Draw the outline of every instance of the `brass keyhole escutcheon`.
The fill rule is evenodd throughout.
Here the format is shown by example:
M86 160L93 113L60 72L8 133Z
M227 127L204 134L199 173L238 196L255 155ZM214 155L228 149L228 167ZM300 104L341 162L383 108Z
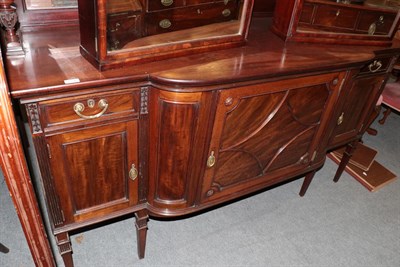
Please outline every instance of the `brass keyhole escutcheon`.
M138 176L138 171L135 166L135 164L133 164L132 163L131 168L129 172L129 177L133 182Z
M337 121L337 125L341 125L343 123L344 117L344 112L342 112Z
M209 157L208 158L207 163L207 167L211 168L212 167L215 165L216 161L215 154L214 156L214 151L211 151L211 153Z
M233 104L233 98L231 97L227 97L224 102L225 106L229 106Z

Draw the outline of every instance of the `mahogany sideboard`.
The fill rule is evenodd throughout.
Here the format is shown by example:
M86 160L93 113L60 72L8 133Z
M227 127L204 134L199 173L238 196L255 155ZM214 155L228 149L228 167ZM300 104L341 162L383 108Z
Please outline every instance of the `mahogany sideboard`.
M279 183L306 176L299 195L304 195L315 173L324 163L327 151L347 144L346 154L335 177L336 182L350 157L355 144L368 126L368 120L400 50L397 40L389 47L375 47L342 45L287 43L269 31L271 20L263 18L253 18L246 46L197 54L99 72L79 54L79 35L77 27L45 29L23 33L26 57L4 60L11 95L26 111L42 177L36 177L42 186L53 233L66 266L73 266L69 232L113 218L135 213L139 256L144 258L148 216L167 217L189 214L241 197Z

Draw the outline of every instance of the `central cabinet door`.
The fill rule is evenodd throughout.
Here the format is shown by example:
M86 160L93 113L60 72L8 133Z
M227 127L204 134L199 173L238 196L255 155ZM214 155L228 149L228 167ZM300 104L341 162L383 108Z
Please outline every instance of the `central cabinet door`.
M289 178L309 171L313 163L322 164L325 157L325 150L320 143L327 143L326 128L327 120L336 101L343 78L343 73L333 73L309 77L292 79L220 91L218 101L212 135L209 149L202 194L203 202L225 197L230 198L238 194L249 192L281 181L285 178Z
M138 154L137 119L125 122L113 123L109 125L89 127L82 130L71 131L46 137L50 160L52 175L59 198L66 224L97 218L104 215L130 207L138 202L138 183L137 174Z

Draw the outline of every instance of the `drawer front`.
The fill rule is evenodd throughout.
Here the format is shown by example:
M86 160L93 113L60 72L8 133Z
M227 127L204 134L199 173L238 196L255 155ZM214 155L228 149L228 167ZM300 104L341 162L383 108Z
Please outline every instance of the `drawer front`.
M139 109L139 90L131 90L112 94L108 93L98 94L93 94L77 97L66 98L62 99L45 101L39 103L41 118L44 128L70 123L87 123L88 121L103 120L106 118L111 118L123 116L137 116Z
M188 6L192 6L201 4L217 2L221 2L221 0L218 1L214 0L148 0L147 3L147 9L149 12L154 11L164 10L167 9L183 7ZM230 1L237 1L235 0L227 0Z
M312 20L312 16L314 9L314 5L310 4L304 3L300 17L299 21L300 23L311 24Z
M146 17L147 34L150 35L169 32L197 27L220 22L228 21L237 18L237 5L233 2L228 2L227 6L223 2L217 3L207 4L176 9L172 13L170 10L148 13Z
M365 65L365 66L361 68L360 74L369 74L385 72L387 71L391 63L392 59L392 57L385 57L383 58L379 58L372 60Z
M319 5L317 8L315 18L313 24L326 27L338 28L349 29L354 29L355 27L356 19L360 11L357 10L339 7L327 6L323 5Z
M129 42L142 37L143 21L143 17L140 13L136 14L130 13L124 13L126 14L109 15L107 22L107 40L108 50L113 50L121 48Z
M388 35L394 22L397 15L392 13L374 12L366 12L366 11L361 13L359 23L357 26L357 31L370 34L371 35Z

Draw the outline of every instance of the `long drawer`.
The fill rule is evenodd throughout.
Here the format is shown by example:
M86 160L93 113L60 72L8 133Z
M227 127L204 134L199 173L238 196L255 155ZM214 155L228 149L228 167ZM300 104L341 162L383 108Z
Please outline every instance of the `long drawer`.
M173 13L171 10L167 10L147 13L146 18L146 29L147 35L152 35L197 27L220 22L229 21L236 18L238 13L237 3L235 1L231 1L226 4L224 2L212 3L173 9Z

